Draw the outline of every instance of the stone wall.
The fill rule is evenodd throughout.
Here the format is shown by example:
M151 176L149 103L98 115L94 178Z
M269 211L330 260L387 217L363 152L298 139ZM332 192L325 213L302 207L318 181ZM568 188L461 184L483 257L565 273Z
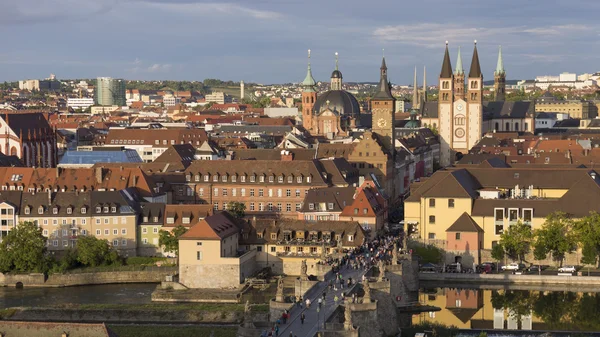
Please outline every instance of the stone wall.
M390 289L390 281L387 280L382 282L373 282L369 283L371 290L371 299L377 301L377 318L380 326L384 333L384 336L389 336L397 333L396 307L395 298L391 296Z
M360 303L348 304L350 307L352 315L352 321L353 325L359 327L361 336L371 336L373 337L382 336L381 329L379 323L378 316L377 318L378 303L376 300L371 303Z
M15 286L20 281L24 287L58 287L88 285L108 284L123 283L159 283L165 280L166 276L175 273L172 268L157 269L156 270L146 271L127 271L86 273L66 274L51 274L46 278L44 274L0 274L0 285L5 286Z
M240 286L240 265L236 264L227 264L225 265L180 265L179 272L180 283L189 288L236 288Z
M535 260L533 256L533 252L528 253L524 259L524 263L527 265L531 264L542 265L558 266L560 264L556 261L552 260L552 258L547 258L543 260ZM576 253L567 254L563 261L563 265L581 265L581 258L582 256L580 252L574 252ZM481 259L481 263L488 262L497 262L491 255L491 250L480 250ZM506 263L514 262L518 262L507 258ZM505 261L500 261L500 264L505 264Z

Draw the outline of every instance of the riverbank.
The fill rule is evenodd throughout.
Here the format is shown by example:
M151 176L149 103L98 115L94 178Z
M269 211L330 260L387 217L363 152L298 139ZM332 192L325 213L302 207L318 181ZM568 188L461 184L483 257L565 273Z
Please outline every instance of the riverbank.
M242 323L244 315L244 304L166 304L149 303L151 304L85 304L81 305L69 304L53 307L17 307L0 310L0 319L4 320L27 321L73 322L119 324L195 324L200 323L229 325ZM252 305L253 320L262 321L267 320L268 310L268 305Z
M448 283L464 283L489 284L491 285L496 284L511 285L509 284L522 285L539 285L541 286L570 285L589 287L600 287L600 277L594 276L589 276L535 275L492 274L470 274L448 273L419 273L419 281L432 281Z
M89 285L94 285L124 283L159 283L165 280L167 276L172 275L177 272L176 267L153 267L146 270L132 271L108 271L84 273L51 274L47 275L39 273L23 274L4 274L0 273L0 286L11 287L63 287Z
M204 326L171 326L149 325L107 325L111 330L118 334L119 337L162 337L166 336L173 337L207 336L220 337L236 337L238 328L236 327L218 326L214 327Z

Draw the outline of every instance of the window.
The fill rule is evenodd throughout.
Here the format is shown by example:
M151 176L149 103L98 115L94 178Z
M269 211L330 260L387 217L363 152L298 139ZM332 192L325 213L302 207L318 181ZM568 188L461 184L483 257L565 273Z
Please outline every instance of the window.
M96 213L101 213L101 207L99 206L97 207L96 208Z
M247 176L244 175L240 176L240 179L242 183L245 183L246 179L246 177Z
M122 235L126 235L127 234L127 230L126 229L122 229L121 232Z
M237 176L235 175L234 174L231 178L231 182L237 182Z
M101 231L102 230L98 229L96 231L96 236L100 236L101 235Z
M256 203L252 202L250 204L250 211L255 211L255 204Z
M314 204L313 203L309 203L309 210L314 210Z
M265 182L265 177L266 176L263 175L259 176L259 182Z
M256 177L257 176L253 175L251 176L250 177L250 182L255 182L256 181Z
M533 209L524 209L522 210L523 216L523 222L529 224L531 223L533 214Z
M297 179L297 183L302 183L302 176L298 176Z
M435 207L435 199L429 199L429 207L433 207L431 208Z
M214 188L213 190L213 194L214 196L218 196L218 188Z
M268 189L268 195L269 197L273 197L273 190L272 189Z
M86 219L81 219L81 223L82 225L86 225Z
M295 195L296 197L300 197L301 193L299 189L296 189L295 191Z
M142 240L143 244L148 244L148 239L147 238L143 238Z
M72 214L72 209L73 208L69 207L67 209L67 214Z
M461 240L461 233L455 233L455 240Z
M277 203L277 211L280 212L282 211L282 203Z
M269 202L267 205L268 209L268 211L273 211L273 203Z
M504 209L496 209L494 210L495 224L495 235L499 235L503 233L504 225Z
M119 244L119 240L115 240L117 239L113 240L112 244L114 245L112 246L118 246Z
M58 240L53 240L53 246L56 247L58 246Z
M82 231L81 229L81 234L84 236L88 235L87 234L87 230L83 229Z
M222 182L227 182L227 175L223 175L222 178Z
M197 259L198 261L202 260L202 251L197 251Z
M87 210L86 207L82 207L81 209L81 213L84 214L86 214Z
M286 205L286 212L291 212L291 205L292 204L288 203Z
M30 214L30 209L31 208L27 207L25 209L25 214Z
M147 228L145 227L142 228L142 233L145 234L147 234Z
M456 200L452 199L448 199L448 208L454 208L454 201Z
M111 212L114 213L116 213L116 207L114 206L111 207Z
M64 247L68 247L68 240L64 240L63 239L62 244Z
M276 251L276 247L272 246L271 248L270 246L270 251L273 253L277 252Z
M329 210L333 210L334 206L334 204L332 203L328 203L328 208Z
M48 230L43 230L43 234L44 236L48 236Z
M228 195L228 190L225 188L223 188L222 191L222 196L227 197Z
M278 179L278 183L283 183L284 181L284 177L283 176L279 176Z
M104 218L104 224L109 224L109 218Z
M301 208L301 203L296 203L295 208L296 211L299 211Z
M431 215L430 217L429 215L429 223L431 224L435 224L435 216Z
M234 197L238 196L237 195L236 191L237 193L237 188L232 188L232 196Z
M245 188L241 188L240 191L240 195L243 197L247 196L246 195L246 190Z
M255 189L250 189L250 197L254 197L255 195Z
M257 196L261 197L264 197L264 191L263 189L259 189L258 193L259 195Z
M110 230L106 229L104 231L104 235L110 235Z
M158 233L158 228L156 227L153 228L153 232L154 234Z
M113 229L113 235L118 235L119 232L118 229Z
M436 234L434 233L429 233L428 236L429 239L432 240L436 239Z
M123 246L127 246L127 240L126 239L122 239L121 241L121 245Z
M519 210L517 209L511 209L513 208L509 209L509 222L514 222L518 221L519 214Z
M287 183L293 183L293 175L292 177L291 175L287 177Z
M270 175L272 176L269 176L269 183L273 183L274 181L274 176Z
M348 235L348 240L349 242L353 242L353 240L354 236L352 235Z
M283 196L283 192L282 189L278 189L277 192L277 197L281 197Z
M271 240L276 240L277 238L277 234L275 233L271 233Z

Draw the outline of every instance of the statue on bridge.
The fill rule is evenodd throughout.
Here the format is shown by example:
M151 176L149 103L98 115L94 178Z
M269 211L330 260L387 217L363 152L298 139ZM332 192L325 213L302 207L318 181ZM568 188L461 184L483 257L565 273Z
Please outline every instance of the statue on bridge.
M394 265L398 264L398 244L399 243L395 242L394 243L392 255L392 265Z
M378 278L378 282L382 282L384 278L385 272L385 268L383 260L379 260L378 265L378 269L379 273Z
M276 297L276 301L279 302L283 302L284 300L283 289L284 291L284 284L283 277L280 277L278 281L277 288Z
M363 288L364 294L363 299L363 303L371 303L371 293L370 289L369 282L370 281L366 280L364 281L363 282Z
M307 264L306 259L303 259L301 265L301 272L300 279L303 281L308 281L309 279L307 273Z
M351 330L355 329L353 327L351 315L350 303L346 303L344 313L344 326L345 330Z

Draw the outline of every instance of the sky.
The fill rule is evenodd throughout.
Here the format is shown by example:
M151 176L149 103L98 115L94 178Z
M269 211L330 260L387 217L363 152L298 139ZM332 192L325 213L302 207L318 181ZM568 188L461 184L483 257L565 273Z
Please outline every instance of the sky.
M557 75L562 72L586 73L599 71L600 29L597 17L600 7L599 0L500 0L388 0L147 0L0 0L0 30L3 34L0 50L0 81L47 77L53 72L60 79L108 76L135 80L201 80L209 78L270 84L302 81L306 74L307 50L311 48L313 76L319 81L328 81L335 64L335 53L339 52L339 66L345 81L378 81L382 53L386 57L389 79L396 84L412 84L414 67L418 68L419 84L426 65L428 85L437 83L446 40L449 44L453 67L459 45L465 69L470 66L475 39L485 80L493 79L499 45L501 45L508 79L530 79L540 75Z

